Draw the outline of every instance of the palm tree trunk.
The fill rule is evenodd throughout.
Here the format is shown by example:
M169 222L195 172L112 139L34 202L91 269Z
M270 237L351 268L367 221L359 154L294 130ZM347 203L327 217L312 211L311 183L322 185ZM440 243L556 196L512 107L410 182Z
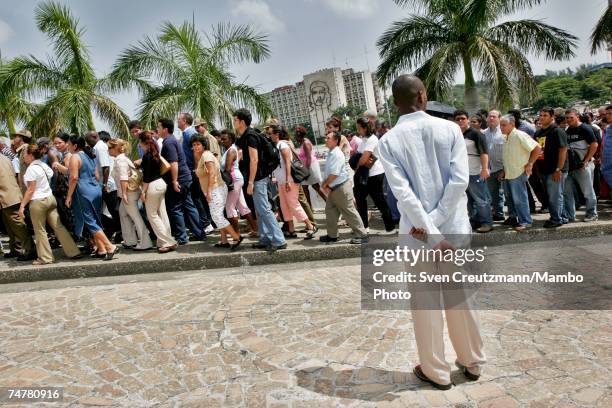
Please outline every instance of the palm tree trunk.
M90 109L89 111L88 109L87 122L88 130L96 130L95 127L94 121L93 120L93 116Z
M465 109L471 114L476 112L479 107L479 99L473 72L471 58L464 54L463 59L464 70L465 74L464 91Z
M11 116L7 115L6 118L6 122L8 130L10 135L14 134L17 132L13 118Z

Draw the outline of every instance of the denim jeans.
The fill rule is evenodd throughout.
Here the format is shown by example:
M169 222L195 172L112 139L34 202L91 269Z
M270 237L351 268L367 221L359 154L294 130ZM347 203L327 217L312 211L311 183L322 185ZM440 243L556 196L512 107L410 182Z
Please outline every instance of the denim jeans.
M577 186L584 195L586 202L586 216L596 216L597 214L596 208L597 204L596 196L593 187L592 174L594 170L594 165L591 161L585 169L570 171L567 177L564 188L564 198L563 221L566 222L570 220L574 220L576 217L575 209L574 186Z
M284 236L274 214L271 209L270 203L268 199L268 185L270 182L270 178L265 178L254 182L254 186L253 199L257 216L259 231L259 240L261 244L266 245L280 246L286 244Z
M490 196L492 201L493 211L493 215L504 217L504 197L503 182L499 181L498 177L503 170L499 170L499 171L492 173L487 180L487 184Z
M514 179L504 181L504 190L509 212L509 217L518 218L519 225L524 226L531 226L532 220L530 213L529 202L527 188L527 182L528 178L524 172L522 175Z
M196 174L192 171L192 180L194 180L191 186L191 197L199 215L200 223L201 228L204 229L211 225L211 218L207 200L202 190Z
M492 226L491 200L487 186L486 181L482 179L480 175L469 175L469 182L467 191L468 197L468 211L472 217L472 221L482 226Z
M184 244L189 242L186 224L196 238L204 238L204 233L200 223L200 218L191 196L191 188L192 182L190 181L180 185L180 192L176 193L173 187L169 184L165 195L166 201L166 207L173 235L179 244Z
M383 187L383 192L391 214L392 218L395 223L399 223L400 217L401 217L398 208L397 203L397 199L394 195L390 186L385 176Z
M546 189L548 194L548 200L550 217L550 221L556 224L560 224L563 223L564 199L564 188L567 177L567 173L561 173L561 177L559 182L553 181L551 174L545 176Z

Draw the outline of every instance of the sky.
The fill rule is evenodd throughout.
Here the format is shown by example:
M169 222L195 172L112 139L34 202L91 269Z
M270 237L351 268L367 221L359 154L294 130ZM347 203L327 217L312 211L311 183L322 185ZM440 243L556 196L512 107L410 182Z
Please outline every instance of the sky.
M170 1L149 0L64 0L86 30L84 38L89 48L96 73L100 76L108 73L117 55L124 49L149 35L154 36L163 21L178 23L194 18L198 27L205 32L218 22L247 23L252 24L268 35L271 57L260 64L246 64L232 67L232 71L238 79L267 92L276 87L301 81L303 75L321 69L335 66L375 70L380 60L375 45L378 38L392 22L404 18L416 10L398 7L392 0L177 0ZM609 60L605 52L590 56L587 37L607 6L607 0L548 0L542 5L518 12L507 19L539 19L568 31L580 38L575 59L559 62L550 62L536 55L529 55L535 74L544 73L545 69L558 70L586 63L601 63ZM34 13L38 0L6 1L0 1L0 51L4 59L26 54L44 58L50 51L48 39L35 27ZM115 99L128 115L134 115L137 110L138 95L133 91L115 95ZM458 73L456 81L462 83L462 73Z

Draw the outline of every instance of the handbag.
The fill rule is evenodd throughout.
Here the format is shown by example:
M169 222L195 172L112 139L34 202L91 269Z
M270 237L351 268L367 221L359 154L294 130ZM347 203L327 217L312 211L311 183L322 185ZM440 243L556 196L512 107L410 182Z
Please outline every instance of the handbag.
M231 174L225 170L222 170L221 173L221 177L227 187L228 191L232 191L234 188L233 182L233 178Z
M136 169L135 167L129 166L130 173L128 179L128 188L127 188L129 192L134 192L139 191L143 180L143 175L141 171Z
M293 148L290 147L292 153L291 172L291 176L295 183L300 183L306 180L310 177L310 171L304 164L297 156Z
M170 170L171 166L169 162L162 156L160 154L160 175L164 175L165 174Z

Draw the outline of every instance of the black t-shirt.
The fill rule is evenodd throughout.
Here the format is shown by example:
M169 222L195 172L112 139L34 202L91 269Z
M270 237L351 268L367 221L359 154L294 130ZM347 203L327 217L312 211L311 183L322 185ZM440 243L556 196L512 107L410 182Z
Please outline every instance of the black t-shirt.
M544 138L544 156L542 168L543 174L548 175L554 173L558 165L559 151L560 148L568 146L568 138L565 131L554 125L552 125L547 128L542 128L536 131L535 138L537 140ZM561 168L562 172L568 172L568 161L567 158Z
M188 168L183 150L174 136L172 135L163 140L161 155L171 164L174 162L178 162L178 177L177 179L179 184L183 184L192 181L191 172ZM168 185L172 185L172 171L170 170L162 176Z
M586 124L582 123L576 127L568 127L566 131L569 147L576 150L588 150L590 144L597 141L593 132L592 128Z
M239 168L245 179L245 184L249 182L250 168L250 163L249 146L258 150L258 156L259 158L260 142L260 135L251 128L248 128L236 142L237 147L242 150L242 159L239 163ZM255 181L265 178L261 171L261 163L258 162L257 172L255 177Z
M161 162L153 160L153 155L147 151L142 158L141 168L143 173L143 183L150 183L160 178L161 176L160 172Z
M480 173L482 169L480 158L480 155L484 154L488 154L488 147L485 135L480 131L470 127L463 133L467 149L469 170L470 175L476 175Z

